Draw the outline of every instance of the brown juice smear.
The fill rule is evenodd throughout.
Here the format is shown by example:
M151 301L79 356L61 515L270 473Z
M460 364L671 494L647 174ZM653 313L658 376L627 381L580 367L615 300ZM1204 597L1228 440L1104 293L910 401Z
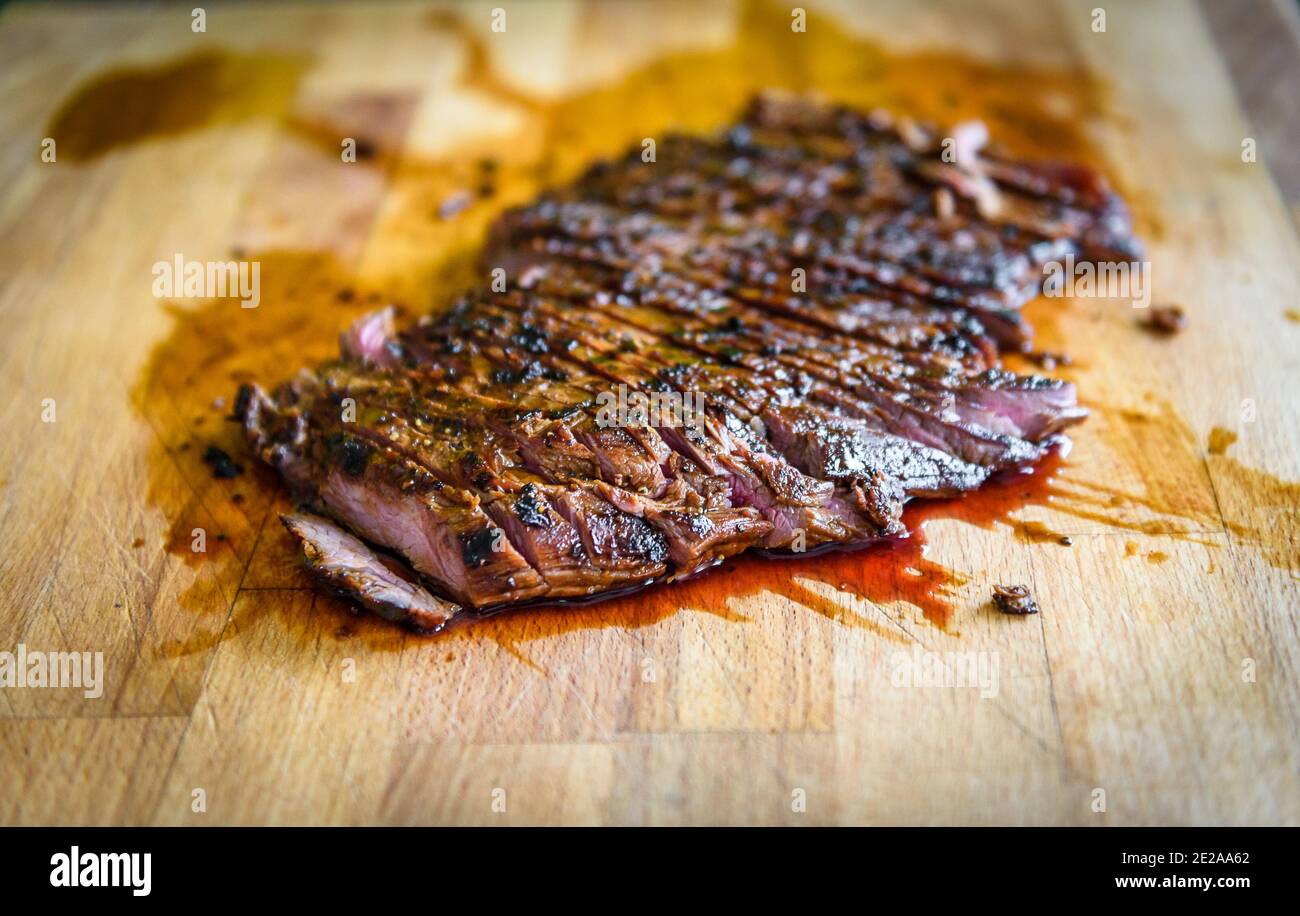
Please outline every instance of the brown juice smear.
M364 268L321 251L283 250L232 253L262 262L262 305L244 312L234 300L174 306L174 329L150 357L131 397L157 438L149 456L149 500L172 524L167 548L220 582L224 606L215 606L212 585L182 594L182 604L198 613L225 614L239 589L309 588L290 539L274 518L288 503L280 484L246 452L237 429L222 420L240 383L256 379L269 386L335 353L338 332L357 316L391 300L416 313L445 305L455 292L478 279L473 257L486 228L504 207L528 200L546 185L568 180L596 159L671 129L711 131L735 116L753 92L771 88L819 92L834 100L865 107L882 106L940 124L981 117L997 141L1016 154L1103 163L1086 136L1089 120L1102 110L1103 88L1083 69L1004 66L941 50L902 54L846 32L833 19L811 15L807 34L791 33L788 8L756 0L741 3L734 43L724 48L669 53L608 84L557 99L539 100L496 76L488 33L441 12L425 24L458 37L468 51L458 83L524 115L519 137L437 158L412 156L401 148L386 112L410 111L410 97L325 100L295 98L303 62L208 52L146 70L114 71L95 80L69 98L48 128L65 152L79 159L253 116L273 117L282 127L283 143L338 164L338 136L364 137L354 169L370 170L385 190L366 235ZM733 603L768 592L842 624L901 638L898 621L873 605L907 604L938 626L950 625L965 578L926 559L924 528L931 517L957 518L987 529L998 527L1048 548L1062 537L1042 523L1015 520L1019 508L1047 504L1069 515L1146 533L1174 534L1213 522L1200 506L1183 507L1152 470L1138 493L1127 493L1062 474L1055 456L1035 474L1009 477L963 499L915 504L907 510L911 539L862 551L789 560L742 557L698 578L598 604L506 614L451 631L496 640L506 646L575 629L647 626L686 609L740 620ZM374 648L398 648L410 638L389 624L368 618L348 619L342 603L320 596L316 605L339 613L338 639L362 639ZM208 443L224 447L246 470L234 480L214 480L200 459ZM298 181L305 199L326 199L337 190L313 185L315 171L294 166L275 174L267 189ZM1141 460L1145 441L1139 427L1121 417L1113 425L1134 441L1128 457ZM168 652L185 655L212 646L218 629ZM210 532L206 555L189 550L196 526ZM1035 304L1035 318L1047 321L1058 302ZM308 238L316 213L293 213ZM447 198L469 191L473 198L464 207L447 207ZM190 257L230 258L232 252L185 252ZM267 613L283 604L268 599L249 614ZM1097 435L1096 420L1081 435Z
M1219 456L1224 455L1229 447L1237 441L1238 437L1235 432L1217 426L1212 428L1209 436L1208 449L1209 454Z
M150 421L157 435L155 461L161 465L150 481L149 500L156 505L174 500L176 471L193 487L181 512L174 513L167 549L191 564L222 559L227 552L211 544L227 544L241 557L248 556L266 508L279 492L277 477L249 454L237 426L226 420L238 385L255 380L283 379L292 367L317 363L336 352L338 330L355 314L388 300L357 288L333 258L315 253L279 251L256 255L262 266L262 304L257 310L243 310L237 300L167 306L176 322L170 338L153 352L132 394L137 409ZM222 448L244 468L240 477L216 481L201 459L210 444ZM210 549L202 554L191 549L195 527L206 531Z
M882 106L921 119L948 125L971 117L986 120L996 140L1023 155L1101 162L1086 133L1088 120L1102 111L1104 89L1086 70L997 64L949 51L896 52L873 40L853 35L832 18L810 15L807 33L791 32L789 7L757 0L740 3L735 44L725 49L695 51L668 55L618 85L545 108L551 134L576 139L580 147L618 153L630 142L666 129L709 130L733 116L756 90L769 89L819 93L830 99L863 108ZM556 154L575 167L585 166L585 158L557 145Z
M306 62L299 58L277 55L242 55L208 49L158 66L116 69L99 76L68 98L47 125L45 136L55 139L59 155L78 162L93 159L115 149L153 138L173 136L222 123L233 123L260 116L280 117L293 98Z

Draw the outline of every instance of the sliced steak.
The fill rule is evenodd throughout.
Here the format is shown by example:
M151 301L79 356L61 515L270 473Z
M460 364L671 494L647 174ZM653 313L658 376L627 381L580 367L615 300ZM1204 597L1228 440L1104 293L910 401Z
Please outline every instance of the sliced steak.
M317 516L293 516L285 522L305 542L319 577L379 613L423 628L458 605L475 614L517 604L590 597L688 576L750 547L793 551L901 536L907 499L957 496L1002 470L1031 465L1085 414L1068 382L1003 371L998 350L1028 350L1031 332L1018 309L1041 289L1044 263L1070 255L1079 260L1141 256L1125 207L1100 175L1079 166L1020 162L992 144L978 123L954 128L955 162L937 131L910 121L787 97L755 99L739 122L714 137L664 137L652 164L632 151L501 217L492 227L482 266L507 268L508 288L469 292L444 311L399 327L391 308L364 317L341 335L340 357L267 392L253 385L241 390L235 412L256 455L279 470L298 499L371 543L402 555L422 582L403 580L361 542Z

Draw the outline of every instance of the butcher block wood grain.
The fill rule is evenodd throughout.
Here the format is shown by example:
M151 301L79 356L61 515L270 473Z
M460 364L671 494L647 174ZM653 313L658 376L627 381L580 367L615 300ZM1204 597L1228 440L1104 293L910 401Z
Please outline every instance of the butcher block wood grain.
M1242 159L1250 128L1197 4L1170 0L1108 5L1104 32L1083 2L807 3L807 32L792 32L790 9L765 3L490 3L456 5L209 5L205 32L192 31L189 6L8 7L0 16L0 421L0 651L102 652L102 697L74 688L0 688L0 824L1121 824L1300 823L1300 591L1300 306L1296 228L1264 162ZM1173 338L1151 334L1126 299L1075 298L1030 305L1044 347L1069 349L1075 363L1061 369L1093 412L1067 457L993 512L968 502L926 516L923 548L853 561L749 564L613 604L515 615L425 638L361 617L310 588L276 519L288 500L223 419L239 381L279 379L328 354L349 319L389 300L416 314L481 279L473 255L491 218L597 159L670 129L710 130L767 85L906 110L944 122L977 115L1018 152L1086 159L1104 170L1132 201L1151 257L1154 301L1183 307L1189 327ZM154 264L184 257L259 263L262 303L154 297ZM991 608L992 584L1028 584L1043 613L1014 619ZM200 457L217 443L245 468L235 479L215 479ZM506 9L506 31L492 32L492 8ZM902 676L920 664L939 684Z

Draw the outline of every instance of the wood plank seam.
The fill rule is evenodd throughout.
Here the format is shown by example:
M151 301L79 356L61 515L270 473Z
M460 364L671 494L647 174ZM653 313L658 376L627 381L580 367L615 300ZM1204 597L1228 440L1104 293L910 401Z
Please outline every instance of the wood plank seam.
M239 588L237 584L235 595L230 602L220 636L209 652L203 668L195 703L178 738L172 758L160 782L161 788L157 805L151 819L154 823L158 823L166 787L169 783L187 739L195 710L202 699L211 670L224 644L226 632L233 618L233 610L238 600ZM268 517L274 510L274 505L268 505L241 575L240 585L247 573L254 556Z

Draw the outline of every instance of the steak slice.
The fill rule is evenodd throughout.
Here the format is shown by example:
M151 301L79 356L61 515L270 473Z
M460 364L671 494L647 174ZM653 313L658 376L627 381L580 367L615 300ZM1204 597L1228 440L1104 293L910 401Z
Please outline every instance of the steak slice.
M380 410L361 426L389 444L407 450L418 461L448 482L483 491L485 501L495 506L496 494L544 483L545 499L560 499L559 511L576 526L590 529L595 519L577 520L578 511L604 503L599 512L607 525L616 523L624 545L652 550L646 561L657 565L663 558L661 544L674 556L675 577L708 566L766 536L772 530L755 511L734 506L718 492L727 488L722 479L675 459L667 445L644 429L639 436L615 427L602 429L581 408L565 408L552 417L539 416L538 401L520 390L512 401L422 383L420 374L407 373L402 379L415 387L397 399L416 405L408 410L388 396L394 376L383 376L378 396L353 391ZM489 508L516 544L532 534L505 519L499 508ZM647 455L661 462L672 481L652 475L646 466ZM488 390L510 399L511 393L496 383ZM558 526L553 520L540 528L549 532ZM574 555L587 567L593 559ZM639 573L644 579L663 569ZM588 444L576 440L576 428ZM535 552L520 545L526 556Z
M389 620L405 624L417 630L432 632L438 630L459 611L459 607L433 595L411 578L400 574L388 566L365 544L338 526L321 517L306 513L291 513L280 518L284 525L300 542L310 572L330 590Z
M1099 175L1080 166L1020 162L990 143L979 124L954 128L955 162L936 130L902 119L782 96L760 96L734 125L712 137L666 136L649 164L635 150L497 219L482 257L484 272L505 267L508 287L467 293L444 311L399 327L392 308L365 316L340 335L340 357L266 392L253 384L241 390L235 411L256 454L279 471L298 500L321 515L287 515L319 579L378 613L423 629L437 628L457 613L482 614L513 605L594 597L691 575L749 548L793 551L906 536L901 514L907 499L957 496L1002 471L1032 465L1085 413L1070 383L1002 370L998 351L1029 349L1031 331L1018 309L1041 289L1044 263L1070 255L1078 260L1140 257L1124 204ZM353 534L405 558L419 583L399 574Z
M544 580L507 540L503 532L486 514L477 495L451 487L392 449L352 432L320 433L316 423L337 415L338 405L311 397L309 385L301 383L282 386L274 400L256 389L241 391L238 407L242 407L246 433L260 456L281 472L298 500L327 514L370 542L395 551L457 603L474 607L533 599L547 592Z

